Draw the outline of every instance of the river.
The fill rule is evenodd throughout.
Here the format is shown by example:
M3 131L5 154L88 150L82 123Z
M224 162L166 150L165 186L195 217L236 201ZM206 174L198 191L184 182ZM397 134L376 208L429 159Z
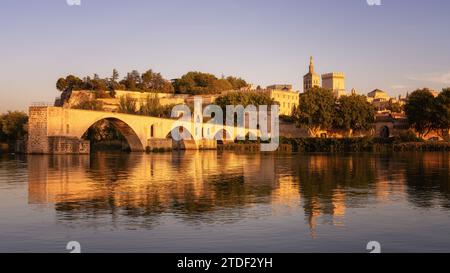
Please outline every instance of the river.
M368 252L365 247L369 241L379 241L383 252L450 252L450 153L332 154L270 154L197 151L154 154L96 153L89 156L22 156L6 155L0 156L0 252L68 252L65 245L70 241L80 242L83 252L330 252Z

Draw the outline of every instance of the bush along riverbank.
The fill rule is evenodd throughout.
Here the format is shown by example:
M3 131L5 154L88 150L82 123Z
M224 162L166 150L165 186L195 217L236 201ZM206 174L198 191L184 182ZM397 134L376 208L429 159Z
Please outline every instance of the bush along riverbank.
M281 139L279 143L292 145L292 152L371 152L394 151L450 151L450 142L425 142L418 139L403 139L399 137L386 139L371 137L364 137L360 138L311 138Z

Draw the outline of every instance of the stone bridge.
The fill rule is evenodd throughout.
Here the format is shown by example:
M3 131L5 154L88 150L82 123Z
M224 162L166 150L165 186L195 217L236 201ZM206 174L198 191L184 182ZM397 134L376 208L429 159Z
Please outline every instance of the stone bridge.
M201 123L201 128L193 122L184 122L174 119L170 119L136 115L98 111L83 110L45 106L31 106L29 110L29 120L27 152L31 154L85 154L90 152L89 141L81 139L90 127L99 121L106 120L115 126L124 136L133 152L141 152L147 149L215 149L217 144L216 136L224 140L231 141L237 138L239 131L249 134L259 135L257 130L224 126L215 124ZM191 136L190 140L173 141L171 133L174 128Z

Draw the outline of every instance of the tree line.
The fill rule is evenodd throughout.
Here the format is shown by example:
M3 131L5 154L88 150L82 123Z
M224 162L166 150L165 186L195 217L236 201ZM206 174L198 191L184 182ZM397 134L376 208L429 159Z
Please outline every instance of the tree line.
M244 87L248 86L247 82L241 78L231 77L233 76L218 78L213 74L198 72L189 72L180 78L172 81L175 93L180 94L200 95L205 94L215 94L219 93L223 91L234 90L238 90Z
M139 102L135 99L128 95L121 97L119 101L119 113L134 114L148 116L158 117L165 118L170 118L172 109L175 105L174 104L162 105L159 98L157 94L149 94L144 101Z
M118 70L114 69L110 77L105 78L101 78L95 73L93 77L87 76L82 79L74 75L70 75L58 79L56 83L56 87L59 91L74 90L81 90L96 91L100 96L106 91L111 91L120 90L146 92L161 93L190 94L190 95L215 94L228 90L238 90L244 87L248 86L247 82L241 78L231 76L219 78L212 74L200 72L188 72L180 78L169 81L160 74L150 69L141 74L137 69L130 72L121 80Z
M147 97L142 101L135 98L129 95L121 96L119 99L118 112L121 113L139 115L159 117L165 118L169 118L171 114L171 109L176 105L172 104L165 105L161 104L159 97L156 93L149 93ZM81 102L71 107L75 109L87 110L100 111L104 111L104 107L102 101L94 99L86 98L79 101Z
M332 129L339 129L346 130L351 132L361 130L367 130L371 128L375 117L375 109L367 100L365 96L354 94L347 96L342 96L337 100L332 91L325 89L316 87L301 94L299 106L293 110L292 118L299 127L307 128L311 135L317 136L320 131L324 131Z
M0 115L0 142L9 143L13 142L17 140L24 139L27 133L27 129L28 117L24 112L16 111L9 111L6 113Z
M307 128L311 135L317 136L320 131L325 131L333 129L340 129L352 132L360 130L367 130L371 129L375 120L376 109L367 101L365 96L358 95L354 94L336 99L331 91L321 88L313 88L301 94L299 106L295 108L291 117L299 127ZM395 105L395 112L400 112L404 110L406 116L410 127L416 131L421 139L432 131L438 132L441 136L445 137L450 129L450 88L444 88L439 95L435 97L429 89L419 89L411 93L402 109L399 105Z
M441 136L445 136L450 129L450 88L446 88L436 97L431 93L429 89L426 88L417 90L410 94L407 102L404 107L405 113L411 126L419 135L421 137L425 136L432 131L437 131Z

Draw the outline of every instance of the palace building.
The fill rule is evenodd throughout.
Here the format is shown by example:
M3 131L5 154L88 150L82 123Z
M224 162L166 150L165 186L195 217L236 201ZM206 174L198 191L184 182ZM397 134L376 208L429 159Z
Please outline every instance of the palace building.
M303 86L304 92L315 87L322 87L325 89L331 90L336 97L342 96L346 94L345 85L345 74L341 72L333 72L324 74L320 76L315 73L313 57L311 55L310 60L309 71L303 78ZM320 80L322 79L322 85Z
M340 72L332 72L334 73L330 73L324 74L322 76L322 87L325 89L332 90L336 98L337 97L338 98L346 94L345 85L345 77L344 73Z
M271 86L267 86L266 91L273 100L279 103L280 106L279 111L280 109L279 115L285 115L289 116L293 113L294 108L299 106L299 92L293 90L292 85L273 85Z
M310 58L309 72L303 77L303 87L304 91L306 91L315 87L320 87L320 76L314 72L314 61L312 55Z

